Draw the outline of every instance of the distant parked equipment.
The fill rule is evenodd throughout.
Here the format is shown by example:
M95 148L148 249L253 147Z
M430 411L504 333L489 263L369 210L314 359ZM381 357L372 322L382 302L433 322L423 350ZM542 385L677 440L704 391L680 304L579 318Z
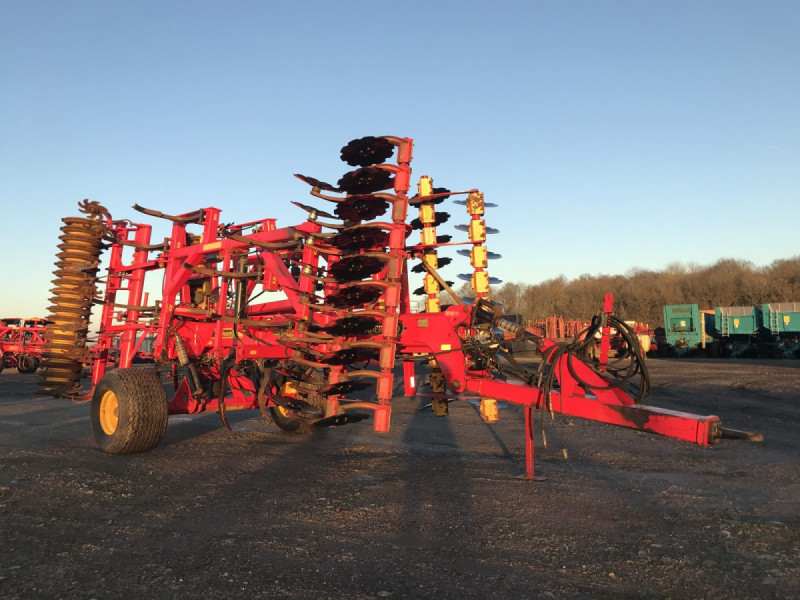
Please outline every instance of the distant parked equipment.
M52 323L44 318L1 318L0 323L0 372L6 367L17 368L20 373L28 374L36 372L39 367L44 343L44 337L47 325Z
M777 341L777 352L784 357L800 356L800 302L785 302L783 303L766 303L761 306L763 324Z
M714 340L706 331L713 328L713 316L699 310L698 304L664 305L664 327L667 347L678 357L701 349L705 349L707 344Z
M784 358L800 357L800 301L779 303L766 303L760 306L738 306L716 307L712 310L700 310L697 304L669 305L664 307L666 352L660 351L661 355L682 356L692 354L737 358L741 357Z

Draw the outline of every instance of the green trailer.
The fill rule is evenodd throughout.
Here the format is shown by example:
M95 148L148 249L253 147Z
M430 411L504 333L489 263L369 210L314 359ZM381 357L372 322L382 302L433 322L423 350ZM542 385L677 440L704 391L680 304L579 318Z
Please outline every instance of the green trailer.
M775 341L775 350L773 355L787 358L800 357L800 302L784 302L780 303L762 303L763 326L770 331Z

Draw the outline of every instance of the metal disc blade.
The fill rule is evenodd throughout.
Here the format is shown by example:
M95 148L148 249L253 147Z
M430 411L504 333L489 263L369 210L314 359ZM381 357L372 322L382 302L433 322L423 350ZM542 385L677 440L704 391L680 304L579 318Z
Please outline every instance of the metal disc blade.
M409 203L413 205L423 203L438 204L444 201L450 197L449 189L441 187L436 187L432 189L432 195L421 198L417 195L416 195L409 199Z
M464 281L471 281L472 277L472 275L470 274L457 274L458 278Z
M385 214L389 207L389 203L381 198L368 194L361 194L348 197L337 205L334 211L339 218L348 221L368 221Z
M446 257L438 258L438 265L437 269L446 266L452 262L452 258ZM426 270L421 262L412 268L411 271L415 273L421 273L426 272Z
M453 239L451 235L438 235L436 239L436 243L439 244L444 244L449 242Z
M308 184L319 189L327 191L339 192L343 190L341 190L325 182L319 180L312 177L299 174L295 174L294 176Z
M375 286L349 286L341 289L325 298L325 304L340 308L355 307L369 304L378 300L383 292L382 288Z
M389 236L388 232L370 227L353 227L345 230L326 241L331 246L344 250L378 249L385 248L389 242Z
M340 282L358 281L364 278L380 272L384 267L384 262L378 258L370 256L358 255L344 258L331 266L328 271L331 276Z
M467 232L470 230L469 229L468 225L460 224L456 225L455 224L455 229L459 231Z
M448 221L450 217L450 214L446 212L438 212L435 214L433 226L438 226ZM414 218L410 223L413 229L417 230L422 229L423 225L419 218Z
M319 409L307 402L298 398L293 398L285 396L274 396L270 399L277 405L300 416L312 418L318 416L319 416Z
M490 227L486 227L486 233L489 234L496 234L500 233L500 230L496 228Z
M372 317L360 316L344 317L339 319L332 324L325 327L325 331L331 335L342 336L347 336L362 335L372 333L380 333L381 329L381 324L379 320Z
M347 348L332 353L323 357L318 361L330 365L341 366L356 363L367 362L373 360L377 360L379 356L379 350L371 348Z
M376 167L364 167L345 174L338 182L339 187L346 192L350 194L368 194L393 187L393 179L391 175L387 170Z
M489 283L492 285L497 285L503 282L502 281L502 280L498 278L489 276Z
M487 258L493 260L502 258L502 255L491 251L487 251ZM471 256L471 251L468 249L461 249L457 250L458 255L469 257Z
M494 208L499 206L498 204L490 202L484 202L484 207L490 208ZM467 205L467 201L459 199L460 200L454 200L454 204L465 206Z
M349 165L363 167L383 163L394 154L394 146L386 139L381 137L368 136L361 138L352 140L341 149L341 159Z

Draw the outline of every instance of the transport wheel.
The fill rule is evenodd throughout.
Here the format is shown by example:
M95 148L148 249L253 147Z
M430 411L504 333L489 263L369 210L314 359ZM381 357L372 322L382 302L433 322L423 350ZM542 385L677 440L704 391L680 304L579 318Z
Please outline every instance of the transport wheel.
M39 366L39 362L37 358L32 356L26 355L21 355L18 359L18 372L25 374L35 373Z
M293 417L291 411L284 407L279 406L269 408L274 424L285 433L297 435L308 435L314 431L313 427L308 423Z
M95 388L92 399L91 415L92 429L97 445L105 452L113 454L128 454L147 451L157 445L165 433L168 418L167 397L159 377L154 371L144 368L115 369L105 374Z

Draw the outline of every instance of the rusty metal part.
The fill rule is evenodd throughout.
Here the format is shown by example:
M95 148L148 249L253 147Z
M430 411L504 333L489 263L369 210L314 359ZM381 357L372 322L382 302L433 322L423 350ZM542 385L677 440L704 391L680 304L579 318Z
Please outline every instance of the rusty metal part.
M86 215L92 219L96 219L105 218L110 220L111 218L110 214L106 208L96 201L90 201L85 198L82 202L78 202L79 212Z
M352 171L344 175L338 182L339 188L349 194L368 194L379 191L388 189L393 187L393 179L390 172L379 167L373 166L369 166Z
M361 138L352 140L341 149L341 159L351 166L358 166L363 167L383 163L394 154L394 145L385 138L381 137L368 136Z

